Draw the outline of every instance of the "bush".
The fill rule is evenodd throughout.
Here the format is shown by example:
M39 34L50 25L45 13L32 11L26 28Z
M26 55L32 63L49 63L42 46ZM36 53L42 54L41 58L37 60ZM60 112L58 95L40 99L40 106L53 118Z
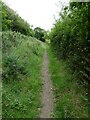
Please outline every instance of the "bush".
M3 50L2 48L3 53L2 57L2 61L3 65L2 63L3 73L2 71L3 82L7 83L10 82L23 80L26 76L29 77L30 77L30 76L32 72L30 69L32 65L36 63L36 60L38 65L39 58L37 57L40 57L42 53L41 52L42 42L37 40L37 39L23 35L17 32L8 31L6 32L2 32L2 42L3 46L2 44Z
M25 75L27 74L27 71L25 70L25 66L20 64L18 64L17 60L18 62L18 58L14 58L11 56L5 56L5 57L3 61L3 76L2 74L3 79L7 82L17 80L21 80L24 76Z
M71 2L69 6L70 7L64 7L63 12L59 14L61 15L59 20L56 21L56 23L52 29L50 34L51 44L54 51L58 57L59 58L67 60L69 65L75 73L76 71L82 80L84 75L89 71L85 72L88 67L87 59L88 61L89 59L89 44L88 29L88 9L89 5L90 4L81 2L81 3L76 2L76 3ZM84 72L82 76L81 72Z

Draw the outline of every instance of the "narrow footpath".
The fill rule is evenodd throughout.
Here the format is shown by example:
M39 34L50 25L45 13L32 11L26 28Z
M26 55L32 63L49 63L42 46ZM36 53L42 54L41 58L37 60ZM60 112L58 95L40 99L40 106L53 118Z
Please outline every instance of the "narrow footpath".
M51 118L51 116L53 112L54 102L53 89L52 82L50 76L49 67L49 63L47 51L45 51L43 57L42 72L42 85L43 83L42 87L41 100L41 105L42 105L41 109L40 118Z

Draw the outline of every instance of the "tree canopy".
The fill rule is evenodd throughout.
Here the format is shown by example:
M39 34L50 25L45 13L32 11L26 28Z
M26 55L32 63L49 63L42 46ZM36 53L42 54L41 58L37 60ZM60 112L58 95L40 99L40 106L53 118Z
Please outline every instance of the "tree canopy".
M44 42L45 42L45 40L47 36L47 32L43 29L39 27L37 27L34 29L35 33L35 37L40 40Z

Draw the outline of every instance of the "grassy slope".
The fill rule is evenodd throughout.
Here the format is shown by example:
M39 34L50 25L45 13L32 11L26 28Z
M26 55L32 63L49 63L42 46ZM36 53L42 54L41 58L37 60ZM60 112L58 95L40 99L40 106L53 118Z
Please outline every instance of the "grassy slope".
M18 45L16 46L11 43L9 44L12 44L12 48L11 46L10 49L6 46L6 48L7 54L6 53L4 51L3 58L3 63L4 65L4 60L7 55L8 53L9 56L14 59L13 60L18 57L20 58L17 61L18 65L20 65L24 66L27 72L27 75L21 75L17 81L16 76L13 80L9 80L9 82L3 82L3 107L2 105L3 109L3 118L34 118L39 116L40 108L39 110L40 104L40 100L41 82L41 78L40 71L42 60L42 55L44 48L44 44L36 39L34 38L24 36L19 33L6 32L8 33L3 33L3 41L8 41L7 45L10 41L10 37L11 37L11 41L15 40L13 39L17 39L17 41L19 41ZM3 81L7 81L4 79L3 77ZM12 36L16 36L17 37L12 37ZM6 35L6 39L5 37ZM6 69L5 67L4 69Z
M87 118L88 116L88 100L86 96L85 97L86 92L85 94L85 89L81 86L77 84L77 80L76 80L74 75L73 75L68 67L67 63L65 61L61 60L60 61L60 62L56 59L52 52L49 49L48 54L49 52L50 66L51 76L55 90L54 89L56 100L56 104L54 113L54 117L57 118Z

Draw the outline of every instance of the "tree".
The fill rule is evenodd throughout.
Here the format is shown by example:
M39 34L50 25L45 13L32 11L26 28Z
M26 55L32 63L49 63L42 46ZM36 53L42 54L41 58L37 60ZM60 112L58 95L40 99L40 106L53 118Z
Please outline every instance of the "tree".
M35 33L35 37L40 40L44 42L45 42L45 30L40 28L41 27L37 27L34 29Z

